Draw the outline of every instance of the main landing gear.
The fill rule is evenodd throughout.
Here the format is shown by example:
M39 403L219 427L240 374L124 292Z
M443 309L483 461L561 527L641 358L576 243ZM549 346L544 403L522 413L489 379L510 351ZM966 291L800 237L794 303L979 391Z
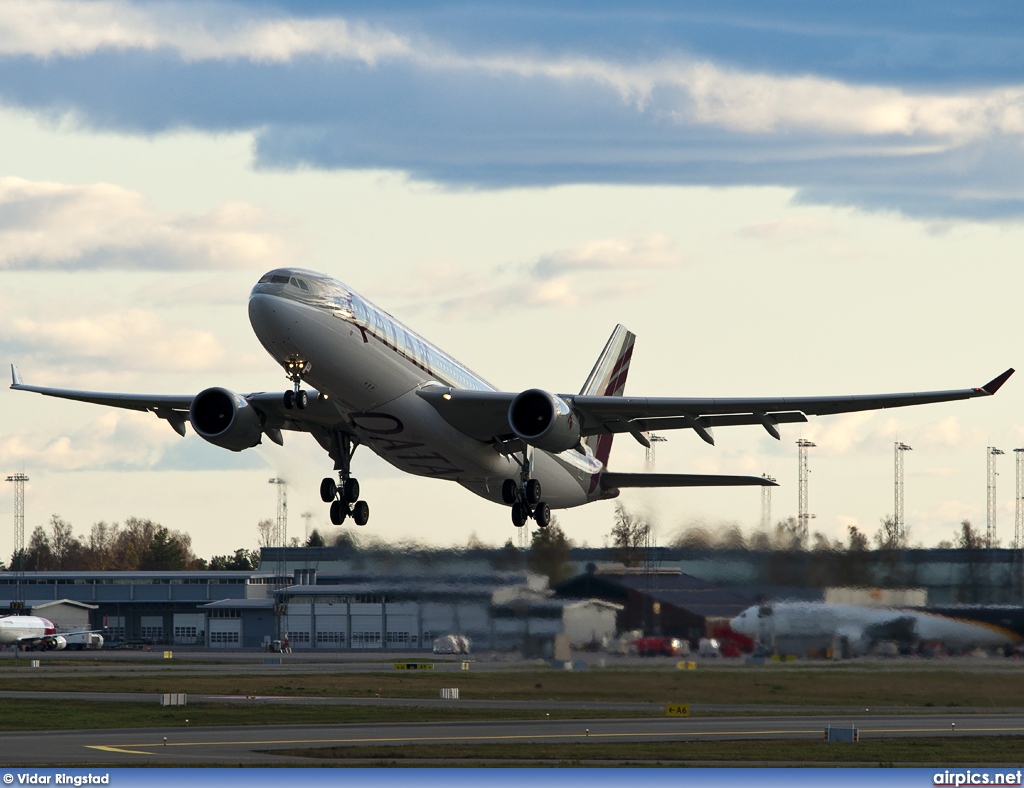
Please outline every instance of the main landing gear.
M286 361L286 374L293 384L294 389L285 391L283 397L283 406L287 409L297 408L301 410L306 408L308 404L308 393L301 388L302 377L310 372L311 364L298 357L289 357Z
M321 499L326 503L330 503L330 519L333 524L340 525L351 515L356 525L363 526L367 524L369 517L369 507L366 501L359 500L360 490L358 480L350 475L350 465L351 459L358 444L346 433L336 433L332 438L332 447L331 456L335 458L335 468L338 472L340 483L336 483L333 478L327 477L322 480L320 488Z
M549 525L551 518L551 510L549 504L541 500L542 490L539 480L529 478L532 459L525 450L523 461L512 455L521 466L520 479L518 483L513 479L506 479L502 486L502 497L505 503L510 505L512 521L516 528L523 527L530 518L534 519L539 527L544 528Z

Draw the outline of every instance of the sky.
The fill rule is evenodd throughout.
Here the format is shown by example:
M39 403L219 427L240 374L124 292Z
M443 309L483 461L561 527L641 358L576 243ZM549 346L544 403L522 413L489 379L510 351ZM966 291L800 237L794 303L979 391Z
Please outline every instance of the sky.
M336 276L503 389L576 392L617 321L639 335L625 393L646 396L772 396L895 392L977 386L1021 363L1020 294L1024 285L1024 9L1007 3L866 2L848 6L807 2L543 3L130 2L0 0L0 356L32 384L110 391L187 394L220 385L242 393L286 388L285 375L262 349L247 323L247 294L262 272L294 264ZM177 434L153 416L1 390L0 394L0 471L26 473L26 533L58 514L84 535L94 522L145 516L189 535L201 557L257 546L257 522L276 513L275 476L288 479L290 536L330 523L317 489L332 463L308 435L234 454ZM871 535L893 508L893 443L905 441L906 517L913 545L949 540L963 517L985 527L987 446L1000 447L997 528L1003 545L1014 538L1015 448L1024 446L1024 381L1013 377L994 398L785 424L780 442L755 427L721 428L714 448L682 429L657 446L657 471L773 475L772 520L797 513L797 438L811 439L810 529L843 541L851 524ZM500 544L517 537L507 512L450 483L401 475L364 449L353 461L373 517L358 536L441 545ZM662 545L688 527L756 529L761 519L761 492L755 489L626 491L619 501L650 519ZM604 502L556 514L576 545L606 544L615 504ZM644 451L628 436L619 436L610 457L613 470L644 471ZM14 484L0 485L0 557L13 551Z

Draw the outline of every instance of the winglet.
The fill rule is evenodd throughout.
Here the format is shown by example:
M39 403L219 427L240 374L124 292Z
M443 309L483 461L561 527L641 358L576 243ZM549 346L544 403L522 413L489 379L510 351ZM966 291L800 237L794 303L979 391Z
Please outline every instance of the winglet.
M18 386L23 385L23 381L18 371L16 366L12 362L11 366L12 380L12 388Z
M1012 367L988 383L981 387L984 392L990 395L995 394L997 391L1015 371Z

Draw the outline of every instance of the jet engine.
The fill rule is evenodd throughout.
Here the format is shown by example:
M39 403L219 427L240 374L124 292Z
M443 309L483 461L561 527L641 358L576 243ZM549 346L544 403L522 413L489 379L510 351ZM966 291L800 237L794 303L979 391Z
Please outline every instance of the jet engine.
M558 453L576 447L580 440L580 427L578 418L566 402L557 396L539 389L530 389L522 392L515 397L509 407L508 417L511 430L524 442L542 450Z
M244 398L237 394L223 388L208 388L196 395L189 410L189 420L198 435L216 446L234 451L239 451L261 444L262 426L260 416Z
M62 650L66 648L67 644L67 640L61 636L54 636L47 641L47 650Z

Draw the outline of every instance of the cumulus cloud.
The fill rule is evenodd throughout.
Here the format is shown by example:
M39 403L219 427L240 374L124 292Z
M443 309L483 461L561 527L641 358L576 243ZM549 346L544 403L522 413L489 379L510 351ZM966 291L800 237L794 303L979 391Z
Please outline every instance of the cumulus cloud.
M153 208L142 194L108 183L73 185L28 180L15 177L0 177L0 269L196 269L254 267L269 268L291 259L292 253L285 242L266 228L274 223L265 211L243 203L228 203L209 213L197 215L163 213Z
M9 433L0 437L0 461L7 467L25 467L44 470L142 469L152 467L169 447L180 438L154 416L110 410L102 412L99 416L79 426L61 431L55 435L52 426L30 432Z
M171 324L154 312L141 309L127 309L112 313L74 317L48 316L44 318L14 317L0 325L0 347L17 348L19 358L35 358L51 366L74 358L78 364L112 366L140 371L193 370L217 370L225 368L226 350L212 332Z

